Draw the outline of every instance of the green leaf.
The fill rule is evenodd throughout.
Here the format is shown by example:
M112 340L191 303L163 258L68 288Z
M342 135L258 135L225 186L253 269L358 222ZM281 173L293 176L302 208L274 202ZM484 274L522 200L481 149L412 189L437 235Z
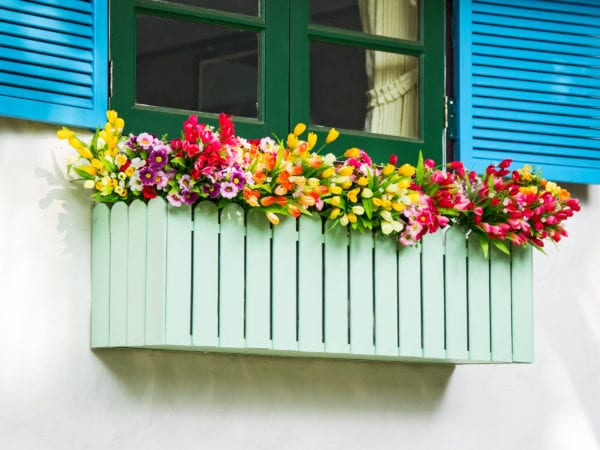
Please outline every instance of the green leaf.
M496 248L500 249L499 250L507 255L510 255L510 251L508 247L504 241L497 240L493 239L492 242Z
M482 238L479 241L485 259L489 258L488 257L489 251L489 240Z
M87 172L83 170L78 167L72 167L73 171L82 178L88 180L93 180L95 177Z
M107 169L110 172L115 172L116 170L116 169L115 165L106 159L100 156L98 156L98 158L103 164Z
M373 204L372 199L363 199L362 202L365 212L366 216L370 219L372 219L373 208Z
M417 161L416 172L416 178L415 180L417 185L422 185L424 177L424 163L422 151L419 151L418 162Z

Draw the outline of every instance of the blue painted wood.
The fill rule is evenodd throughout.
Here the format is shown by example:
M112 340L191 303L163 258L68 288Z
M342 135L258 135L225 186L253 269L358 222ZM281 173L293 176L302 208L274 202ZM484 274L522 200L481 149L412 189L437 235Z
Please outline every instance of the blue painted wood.
M145 327L146 335L145 341L147 345L166 345L165 332L166 287L167 247L167 203L161 198L155 198L148 202L147 213L147 224L146 275L146 323Z
M220 219L219 264L219 343L221 347L238 348L245 347L244 331L245 323L244 273L245 263L244 256L245 248L244 244L245 232L245 217L243 209L238 204L228 204L221 212Z
M119 202L112 205L110 215L110 310L110 346L124 346L127 342L127 285L128 275L127 271L128 261L128 210L127 205L123 202Z
M534 329L533 308L533 257L531 248L513 247L512 252L511 271L512 323L513 351L513 361L518 362L533 362L534 353L533 350L533 333Z
M165 340L170 345L191 345L191 276L192 246L192 228L191 207L174 207L168 204L167 211L167 238L166 277Z
M372 233L362 233L352 229L350 236L349 278L350 286L350 352L357 354L374 354L374 337L373 333L374 327L374 283L373 256L374 242ZM396 273L391 278L394 280Z
M263 211L251 210L247 214L246 243L245 253L246 257L245 273L246 287L246 345L251 348L271 348L270 332L271 328L271 235L270 224Z
M398 272L397 263L397 236L375 235L374 268L373 276L374 280L375 314L375 350L378 355L399 355L398 345L399 343L398 330L398 286L396 276Z
M279 224L273 227L272 258L271 272L272 280L272 343L274 349L289 350L298 350L297 333L297 281L296 277L297 265L297 239L296 220L290 217L282 217Z
M421 262L421 254L420 247L415 246L413 247L401 247L398 252L398 270L397 274L398 284L399 309L398 313L399 317L399 351L401 356L414 357L423 357L422 342L422 332L421 273L422 269Z
M325 240L324 307L324 335L325 351L329 353L348 353L349 349L348 338L348 308L349 302L348 279L348 231L345 227L339 226L331 229L331 222L326 222Z
M192 343L196 346L218 346L218 334L219 320L218 316L219 294L219 213L216 205L209 201L202 201L195 207L194 216L193 261L193 294L192 317Z
M92 273L91 282L92 296L91 319L91 347L96 348L109 346L109 337L110 319L109 315L110 307L110 232L109 209L107 205L103 204L96 204L93 209L92 216L92 260L91 269Z
M427 234L422 239L422 272L421 276L422 290L422 316L423 338L423 353L424 357L441 358L446 358L445 339L444 270L444 247L443 234L441 230L433 234Z
M146 232L147 222L147 206L142 200L136 200L128 207L127 276L127 346L139 346L145 343L145 322L146 307L145 303L146 293L146 252L147 236Z
M468 327L467 318L468 314L467 297L468 282L467 273L467 244L464 231L456 227L450 227L445 233L445 262L444 266L445 274L445 308L446 354L447 358L461 360L468 359L469 355L468 340Z
M600 74L597 60L600 55L600 2L575 3L564 0L537 0L520 4L483 0L465 0L456 3L458 22L457 69L459 157L470 168L480 170L489 164L507 158L535 163L546 177L562 181L600 183L600 131L597 109L600 105L600 88L596 79Z
M82 1L67 5L54 2L25 2L14 0L5 0L0 7L0 115L95 129L104 122L108 93L108 2L99 0Z
M300 351L315 352L322 352L324 347L323 340L323 303L322 299L323 287L323 222L319 216L300 216L299 222L298 269L298 343Z

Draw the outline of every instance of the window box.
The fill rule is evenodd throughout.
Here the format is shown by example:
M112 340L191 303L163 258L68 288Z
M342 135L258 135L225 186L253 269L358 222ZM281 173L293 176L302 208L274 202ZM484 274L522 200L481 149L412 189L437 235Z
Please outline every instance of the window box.
M92 348L124 347L406 361L453 362L531 362L532 356L532 249L513 248L511 257L494 251L484 260L475 235L466 239L462 231L454 228L425 237L419 248L402 248L390 237L358 233L339 227L330 230L319 217L286 218L273 228L260 211L245 212L233 203L219 212L213 203L203 202L193 208L173 208L159 198L149 202L115 203L110 210L104 203L93 207Z

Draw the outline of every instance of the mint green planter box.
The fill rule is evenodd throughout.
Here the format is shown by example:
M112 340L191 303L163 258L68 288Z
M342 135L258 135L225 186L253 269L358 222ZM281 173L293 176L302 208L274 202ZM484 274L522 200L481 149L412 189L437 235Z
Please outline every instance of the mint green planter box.
M160 198L149 202L117 203L110 208L100 203L93 209L92 348L123 347L378 360L452 363L531 362L533 357L532 278L532 249L514 248L510 257L494 251L484 260L475 235L467 239L462 231L454 228L425 237L419 248L403 248L391 237L359 233L340 227L329 230L319 217L283 218L280 224L272 227L262 213L231 205L219 212L213 203L203 202L193 208L173 208Z

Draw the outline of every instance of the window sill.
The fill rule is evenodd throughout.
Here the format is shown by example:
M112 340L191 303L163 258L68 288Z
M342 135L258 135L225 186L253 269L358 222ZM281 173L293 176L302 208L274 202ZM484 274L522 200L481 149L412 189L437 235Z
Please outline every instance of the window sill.
M245 212L237 205L228 205L220 214L213 203L203 202L193 211L189 208L172 208L159 198L145 204L138 200L132 204L96 205L93 212L92 348L123 347L298 356L451 363L486 362L531 362L533 357L532 278L532 249L513 248L511 257L491 250L489 260L484 259L475 236L466 239L458 228L426 236L419 248L402 248L390 237L359 233L339 227L324 232L323 221L318 217L286 218L273 228L260 211Z

